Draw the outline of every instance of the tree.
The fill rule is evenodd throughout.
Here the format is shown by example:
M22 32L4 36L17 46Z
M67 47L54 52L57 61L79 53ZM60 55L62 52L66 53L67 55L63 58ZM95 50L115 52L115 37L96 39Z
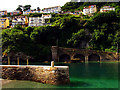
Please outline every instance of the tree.
M89 36L87 36L85 30L84 29L80 29L77 33L73 33L71 38L67 41L68 44L73 46L74 47L79 47L80 49L82 41L87 41L88 43L89 39Z
M22 8L24 8L24 12L25 11L31 8L31 5L26 5Z
M113 44L112 45L114 38L114 36L116 32L120 27L119 22L119 16L118 18L116 12L112 11L108 12L102 13L99 13L94 16L89 19L91 20L88 20L86 26L84 26L92 30L89 31L92 33L92 38L90 43L90 47L93 49L104 50L107 48L111 48Z
M14 26L14 30L15 29L23 30L24 28L20 25L18 24Z
M18 11L23 12L22 7L24 6L21 5L20 4L16 10L20 10Z
M40 7L37 7L37 10L40 11Z

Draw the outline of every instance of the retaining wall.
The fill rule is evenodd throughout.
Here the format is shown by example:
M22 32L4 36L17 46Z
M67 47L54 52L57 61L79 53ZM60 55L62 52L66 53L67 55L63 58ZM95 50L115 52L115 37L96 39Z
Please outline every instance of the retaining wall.
M16 80L27 80L39 82L48 84L59 85L68 84L70 83L69 76L69 67L67 66L53 66L55 67L47 66L23 66L7 65L1 65L0 67L2 67L2 77L3 79Z

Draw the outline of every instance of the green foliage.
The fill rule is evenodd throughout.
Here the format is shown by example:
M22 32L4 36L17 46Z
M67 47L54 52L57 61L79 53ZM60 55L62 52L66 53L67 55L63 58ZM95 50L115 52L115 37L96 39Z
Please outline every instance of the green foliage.
M24 8L23 12L24 11L25 11L31 8L31 5L25 5Z
M20 4L16 10L20 10L18 11L23 12L21 7L23 6L21 5Z
M90 43L90 47L93 49L105 50L106 48L110 48L117 43L114 43L118 41L116 40L119 35L116 34L116 31L117 33L120 27L119 20L119 16L118 18L116 12L112 11L104 13L103 13L99 13L94 16L89 19L91 20L88 20L86 26L84 26L91 29L90 33L91 31L92 35L92 39Z
M62 7L62 11L69 11L73 10L71 11L79 10L83 10L83 8L88 6L91 5L96 5L97 7L97 13L99 11L101 7L106 6L111 6L117 8L115 9L119 9L120 3L118 2L68 2Z
M52 14L52 17L49 22L53 24L50 26L29 27L26 27L24 28L19 25L16 25L14 28L10 29L4 29L2 32L3 51L8 53L12 51L17 52L22 52L26 54L27 55L32 56L37 60L47 60L51 58L51 54L50 47L53 46L57 45L57 40L60 47L70 47L81 48L80 46L83 41L87 42L89 45L88 49L100 50L114 52L116 51L116 44L119 43L120 45L120 24L119 19L120 21L120 17L116 12L112 11L109 11L111 12L103 13L99 13L95 14L95 16L85 19L81 19L80 17L76 17L72 15L66 14L65 15L59 14ZM42 15L40 14L31 14L31 16L34 15L32 16ZM87 29L88 31L85 30Z
M42 15L42 13L31 13L27 16L30 17L41 17Z
M80 47L81 41L86 39L90 39L86 36L85 30L83 29L79 30L77 33L73 33L71 38L67 41L68 44L73 46L76 47Z
M14 30L15 29L23 30L24 28L20 25L18 24L14 26Z
M78 8L82 3L74 2L68 2L62 7L62 11L68 11L73 10Z

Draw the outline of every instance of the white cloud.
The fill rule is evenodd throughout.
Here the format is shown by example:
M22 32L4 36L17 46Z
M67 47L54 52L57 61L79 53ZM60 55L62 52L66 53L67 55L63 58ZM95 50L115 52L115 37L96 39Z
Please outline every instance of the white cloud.
M72 0L2 0L2 2L0 6L0 10L4 10L11 11L15 10L18 6L19 5L31 5L32 7L30 8L36 9L34 8L40 7L40 9L41 9L53 6L60 6L58 5L63 6L66 2L70 2Z

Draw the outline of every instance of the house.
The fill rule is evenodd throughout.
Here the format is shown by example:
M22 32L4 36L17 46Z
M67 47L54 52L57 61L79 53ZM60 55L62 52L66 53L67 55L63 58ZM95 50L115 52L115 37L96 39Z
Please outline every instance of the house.
M83 12L81 11L76 11L72 14L77 15L83 14Z
M69 11L65 11L67 12L64 12L64 14L73 14L73 13Z
M79 15L83 13L82 11L78 11L70 12L72 11L68 11L64 12L64 14L68 14Z
M9 19L7 18L0 18L0 28L5 29L3 28L8 28L9 26Z
M1 10L0 12L0 16L7 15L7 10Z
M61 7L59 6L55 6L53 7L45 8L43 9L43 13L57 13L61 12Z
M84 7L83 10L83 14L86 15L92 14L96 12L97 12L97 10L96 5L91 5L87 7Z
M104 12L111 11L111 10L115 11L115 8L110 6L105 6L101 8L100 11L100 12Z
M35 13L32 9L32 11L29 9L25 11L23 11L23 15L29 15L31 13Z
M18 24L24 27L28 25L28 18L25 16L16 16L12 19L12 23L11 27L13 27Z
M15 15L23 13L18 10L14 10L16 11L10 12L10 15Z
M31 13L43 13L43 11L39 10L33 10L27 9L29 10L23 11L23 15L29 15Z
M52 24L48 23L47 24L48 20L53 16L49 15L43 15L42 13L42 17L29 17L29 22L28 26L41 26L46 25L50 25Z

